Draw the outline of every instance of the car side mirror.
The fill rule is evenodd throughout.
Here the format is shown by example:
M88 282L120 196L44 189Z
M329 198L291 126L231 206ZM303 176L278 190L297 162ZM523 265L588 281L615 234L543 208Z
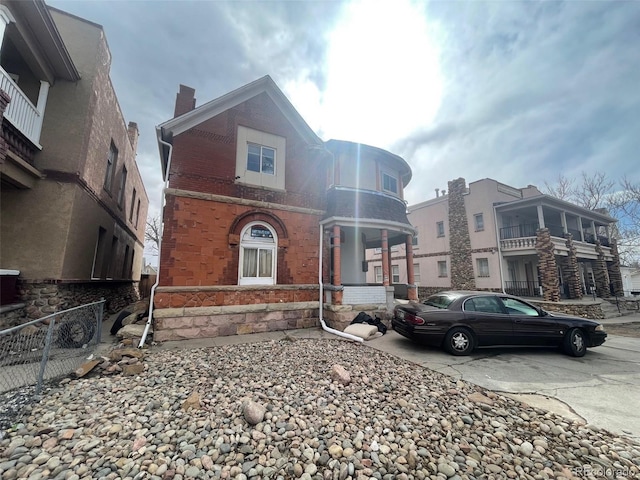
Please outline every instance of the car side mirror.
M539 313L541 317L545 317L549 315L547 311L546 311L541 308L539 308Z

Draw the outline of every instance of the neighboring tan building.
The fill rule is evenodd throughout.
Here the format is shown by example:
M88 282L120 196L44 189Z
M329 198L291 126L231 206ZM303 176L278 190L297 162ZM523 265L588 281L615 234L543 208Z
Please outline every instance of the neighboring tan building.
M12 313L35 318L69 307L106 297L108 310L112 311L137 298L137 283L140 277L148 199L136 162L138 131L135 122L126 125L109 76L111 57L102 26L49 7L42 0L20 1L0 0L0 78L2 121L0 153L1 195L0 210L0 269L19 271L17 298L3 290L1 302L25 307ZM4 316L12 308L3 305Z
M181 86L177 97L174 118L157 127L163 177L167 183L163 236L160 249L159 286L154 293L154 340L227 335L305 327L317 324L321 313L331 325L340 328L350 322L360 310L386 313L389 302L388 280L372 286L366 283L365 249L378 246L386 250L387 244L406 243L415 230L408 222L402 192L412 173L405 161L386 151L364 145L332 140L326 144L314 133L268 75L197 108L192 88Z
M422 296L438 290L456 289L505 291L514 295L530 297L543 296L545 300L557 301L561 298L578 299L594 290L600 298L623 294L622 280L616 242L610 237L611 225L617 220L605 214L589 210L541 193L536 187L514 188L490 179L479 180L466 187L465 180L461 178L448 183L448 192L436 193L436 198L409 207L409 219L419 232L413 247L414 274ZM404 250L400 249L392 255L392 282L401 284L406 282ZM369 281L375 281L382 269L380 255L374 250L367 253L371 265Z

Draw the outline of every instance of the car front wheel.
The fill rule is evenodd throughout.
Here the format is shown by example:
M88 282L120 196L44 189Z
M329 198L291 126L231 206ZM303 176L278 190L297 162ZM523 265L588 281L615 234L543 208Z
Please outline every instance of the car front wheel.
M444 348L450 353L457 356L468 355L471 353L474 347L474 339L472 333L465 328L459 327L454 327L446 334Z
M568 331L564 339L564 349L566 354L576 357L581 357L585 355L587 347L586 338L584 332L577 328L575 328Z

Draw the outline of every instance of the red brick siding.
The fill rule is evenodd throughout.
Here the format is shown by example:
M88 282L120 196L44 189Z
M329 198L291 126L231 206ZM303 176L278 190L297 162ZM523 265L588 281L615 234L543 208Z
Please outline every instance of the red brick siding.
M160 263L160 286L171 286L237 285L238 281L239 248L237 235L229 237L242 224L234 225L236 218L257 209L248 206L222 203L200 199L168 196L165 211L165 222L162 253ZM308 284L317 283L318 260L318 228L319 216L279 210L269 212L278 218L286 230L277 234L286 234L288 238L279 238L277 257L277 284ZM250 221L253 217L249 214L245 221ZM269 222L277 229L277 222Z
M170 176L170 188L174 188L311 208L324 209L324 203L326 171L326 157L319 157L309 154L306 142L299 136L267 94L263 93L209 120L182 134L175 137ZM286 192L262 189L235 183L236 137L238 125L285 137L287 144L286 151L285 184Z

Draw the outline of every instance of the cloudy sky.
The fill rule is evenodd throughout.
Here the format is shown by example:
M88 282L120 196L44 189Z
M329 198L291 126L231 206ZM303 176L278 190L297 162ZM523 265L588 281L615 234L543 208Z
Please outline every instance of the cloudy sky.
M51 1L47 4L103 25L112 54L111 75L126 121L137 121L141 132L137 159L151 201L150 214L158 214L162 184L154 126L171 118L179 83L195 88L198 106L269 73L310 126L323 138L356 141L384 148L406 159L415 173L404 194L411 205L435 196L435 188L446 189L447 181L461 176L469 182L489 177L516 187L552 183L561 174L568 177L603 171L615 180L625 175L633 181L640 182L640 2L573 1L569 2L501 1L268 1Z

